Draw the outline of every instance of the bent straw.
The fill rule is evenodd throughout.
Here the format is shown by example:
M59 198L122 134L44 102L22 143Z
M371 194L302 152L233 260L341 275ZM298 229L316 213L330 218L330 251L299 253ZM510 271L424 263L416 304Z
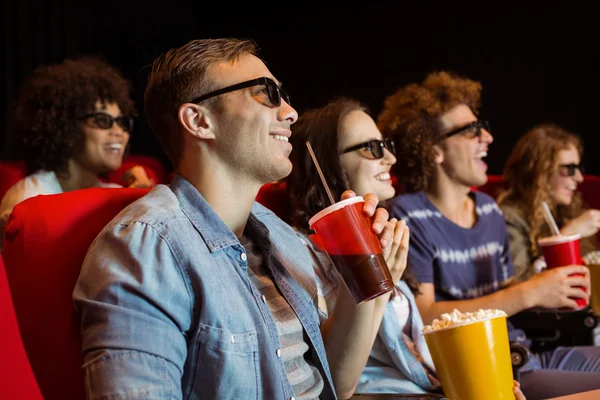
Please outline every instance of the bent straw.
M560 236L561 234L555 221L549 208L548 204L544 201L542 201L542 205L544 213L544 216L547 223L555 235Z
M312 159L315 165L321 179L324 187L330 200L332 205L336 203L332 195L325 179L315 155L309 142L310 141L306 141L306 145L308 149Z

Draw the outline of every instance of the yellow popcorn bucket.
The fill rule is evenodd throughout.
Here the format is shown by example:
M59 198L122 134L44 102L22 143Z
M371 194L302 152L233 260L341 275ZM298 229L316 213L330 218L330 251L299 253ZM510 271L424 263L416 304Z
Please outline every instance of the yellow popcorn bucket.
M514 386L506 316L499 316L492 318L455 326L448 327L424 333L439 378L445 395L451 400L514 400L513 386Z

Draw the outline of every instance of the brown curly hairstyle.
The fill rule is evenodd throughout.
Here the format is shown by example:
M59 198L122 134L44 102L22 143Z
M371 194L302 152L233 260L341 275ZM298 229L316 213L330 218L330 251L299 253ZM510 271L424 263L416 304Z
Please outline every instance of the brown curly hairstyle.
M431 72L421 84L413 83L399 89L385 99L383 109L377 119L377 124L383 135L395 138L397 157L398 161L392 168L403 191L412 192L425 190L432 176L435 166L435 151L433 146L441 141L441 133L440 116L460 104L465 104L477 115L479 111L481 99L481 87L480 83L447 71Z
M558 227L562 227L567 220L579 216L582 210L582 202L580 193L576 192L570 206L557 205L552 196L551 179L558 170L558 161L559 152L573 145L582 157L583 145L579 136L555 124L540 124L527 132L514 146L505 164L503 178L505 190L500 194L498 200L498 204L510 204L522 210L530 227L529 236L531 245L530 250L531 259L537 258L541 253L537 242L539 238L552 235L545 221L542 209L540 205L543 200L548 204L556 220Z
M137 115L133 101L130 96L132 84L121 75L120 71L97 56L86 56L79 58L65 59L62 63L38 66L21 87L15 104L14 121L17 149L20 159L24 160L29 174L41 169L67 175L68 160L73 158L83 147L84 139L78 118L95 110L97 101L104 104L117 103L123 115L134 117Z

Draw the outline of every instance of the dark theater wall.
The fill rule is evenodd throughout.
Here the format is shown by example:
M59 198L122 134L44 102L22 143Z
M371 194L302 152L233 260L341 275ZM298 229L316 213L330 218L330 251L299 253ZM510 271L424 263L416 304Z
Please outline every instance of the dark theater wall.
M337 95L353 95L369 105L375 114L380 111L384 97L399 87L422 78L430 71L444 69L455 71L483 82L483 117L490 120L495 138L487 159L490 173L501 173L503 163L515 141L529 128L540 122L555 122L580 134L588 147L584 159L588 172L600 175L600 163L597 157L591 157L597 127L598 65L596 59L598 32L595 10L581 2L578 7L510 8L491 5L488 9L437 8L431 1L418 7L363 5L357 8L344 3L327 11L321 10L323 3L284 3L252 2L238 7L224 3L206 10L207 2L193 1L162 2L154 8L149 2L56 0L52 1L9 0L3 3L5 62L1 67L5 86L1 99L2 159L14 159L9 107L19 85L37 64L61 61L65 57L97 52L122 70L135 86L134 96L141 112L132 141L132 152L150 154L167 161L145 122L142 103L149 63L161 52L195 38L229 36L253 38L257 41L270 69L286 86L298 111L319 105Z

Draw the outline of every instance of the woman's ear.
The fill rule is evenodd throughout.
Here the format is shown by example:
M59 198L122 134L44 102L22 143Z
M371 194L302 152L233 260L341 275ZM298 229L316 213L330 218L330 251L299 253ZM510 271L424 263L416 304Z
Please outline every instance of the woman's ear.
M212 130L212 126L208 110L204 107L190 103L185 103L179 107L178 114L178 120L186 132L199 139L214 139L215 137L214 133Z
M434 155L435 153L434 159L435 163L440 164L442 164L444 160L444 154L440 146L438 145L433 145Z

